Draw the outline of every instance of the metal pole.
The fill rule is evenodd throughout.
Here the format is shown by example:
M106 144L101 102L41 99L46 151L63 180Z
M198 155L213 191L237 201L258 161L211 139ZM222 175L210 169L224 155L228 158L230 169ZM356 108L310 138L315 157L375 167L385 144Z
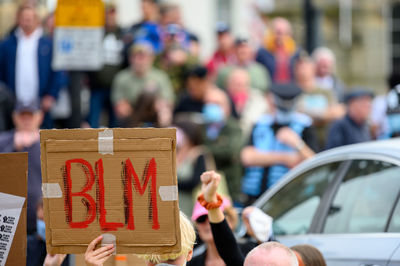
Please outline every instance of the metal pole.
M305 34L305 47L306 51L310 54L312 53L314 49L320 46L320 30L321 12L312 2L312 0L304 0L304 12Z
M68 124L70 128L80 128L81 126L82 119L81 110L81 90L82 86L83 74L82 72L74 71L70 71L70 76L69 74L70 79L69 88L71 103L71 116Z

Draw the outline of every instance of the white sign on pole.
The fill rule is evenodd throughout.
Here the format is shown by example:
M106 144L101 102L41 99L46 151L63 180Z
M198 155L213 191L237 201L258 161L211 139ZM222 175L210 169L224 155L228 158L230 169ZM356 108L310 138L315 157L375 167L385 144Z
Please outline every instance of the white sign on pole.
M7 259L13 240L18 224L19 219L24 202L26 198L3 193L0 192L0 266L6 265Z

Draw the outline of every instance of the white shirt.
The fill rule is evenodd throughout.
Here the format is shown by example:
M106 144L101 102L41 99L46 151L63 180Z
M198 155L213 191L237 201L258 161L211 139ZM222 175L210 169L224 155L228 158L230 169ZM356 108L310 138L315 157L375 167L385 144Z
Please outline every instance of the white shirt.
M27 36L25 34L20 28L17 28L16 35L18 40L16 60L16 95L17 101L27 102L31 102L39 98L39 90L38 55L38 44L43 32L40 28L36 29L31 35Z
M322 89L329 90L333 90L334 86L334 80L332 76L326 76L324 77L316 77L316 83L317 87L321 88Z

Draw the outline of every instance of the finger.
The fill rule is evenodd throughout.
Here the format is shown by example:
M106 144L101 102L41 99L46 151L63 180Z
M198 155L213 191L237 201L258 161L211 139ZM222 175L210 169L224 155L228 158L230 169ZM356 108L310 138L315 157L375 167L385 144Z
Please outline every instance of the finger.
M99 260L100 264L102 265L106 260L112 256L112 254L109 254L109 255Z
M211 182L215 184L218 184L221 178L220 174L217 173L213 171L213 173L211 175Z
M211 175L215 172L213 171L206 171L208 172L204 172L201 176L201 179L202 183L206 183L205 184L209 183L209 182L211 178Z
M87 249L86 252L87 253L94 250L96 245L102 240L103 236L100 235L100 236L95 239L89 244Z
M96 260L100 260L113 254L115 250L113 246L110 250L106 250L106 251L95 256Z
M114 247L113 244L109 244L109 245L102 247L94 251L93 250L92 256L96 256L102 253L106 252Z

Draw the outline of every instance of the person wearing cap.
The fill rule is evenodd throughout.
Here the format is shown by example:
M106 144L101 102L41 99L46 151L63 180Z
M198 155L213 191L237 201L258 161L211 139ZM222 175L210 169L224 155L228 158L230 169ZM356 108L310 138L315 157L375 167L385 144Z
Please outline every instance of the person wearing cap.
M188 266L218 265L225 265L223 260L218 253L214 241L213 236L208 218L208 210L203 207L197 200L194 206L191 219L195 224L199 237L203 243L203 244L195 248L194 251L192 260L188 264ZM237 214L234 210L232 214L226 215L226 219L229 226L231 230L235 228L235 220L237 223ZM222 195L223 199L222 205L219 208L222 212L226 212L227 209L233 210L232 204L230 200Z
M235 58L234 62L226 66L219 69L216 80L216 85L221 88L226 89L227 81L230 74L234 68L239 67L245 69L248 73L250 77L250 84L252 88L260 90L262 92L266 92L270 84L270 77L265 67L258 63L254 61L254 52L250 44L248 39L244 38L236 38L234 46Z
M43 119L43 112L41 111L39 101L34 101L32 102L17 102L12 115L13 121L15 126L15 130L7 131L0 134L0 152L5 152L9 153L14 152L28 152L28 179L27 224L27 231L28 235L34 234L36 229L36 208L38 201L41 197L41 172L40 149L39 129Z
M253 128L248 145L244 147L241 153L241 159L242 163L245 167L245 173L242 179L242 202L246 205L252 204L263 192L271 187L280 180L281 177L300 162L313 156L317 146L315 134L312 125L312 120L309 116L294 111L296 100L302 91L296 84L274 84L271 88L271 92L267 94L267 98L271 112L261 117Z
M290 23L286 18L278 17L272 20L271 32L266 35L264 46L259 48L256 55L256 61L266 67L270 75L273 82L278 83L294 82L294 66L299 54L299 49L297 48L292 36L292 27Z
M158 22L160 15L160 9L158 0L141 0L141 4L142 16L141 20L130 27L126 32L123 37L124 43L124 67L127 67L129 64L129 49L133 44L139 40L145 40L152 44L154 52L157 54L162 51L162 42L160 32L161 28Z
M189 48L189 34L179 23L165 25L162 32L163 46L163 52L157 56L155 65L167 73L171 81L175 94L178 99L184 94L185 82L185 76L188 70L199 64L198 58L190 53Z
M17 14L17 22L18 26L15 31L7 37L4 41L0 43L0 80L7 86L18 101L30 102L39 100L42 109L46 115L44 127L52 127L52 119L48 113L55 102L60 89L64 82L64 78L62 73L52 69L52 52L53 48L52 40L43 34L38 14L34 6L30 4L24 4L19 7Z
M211 229L216 248L219 254L224 261L226 265L235 266L273 265L286 266L297 266L299 265L295 254L287 247L276 242L269 242L261 244L252 249L247 255L243 253L232 231L229 226L224 214L221 208L224 203L223 198L217 193L221 178L219 174L213 171L202 173L201 179L202 183L202 193L199 195L198 200L199 204L207 210L207 216Z
M122 51L123 53L122 29L117 24L116 16L117 14L116 5L109 3L111 4L106 4L105 15L105 26L104 28L105 32L103 40L103 67L98 71L88 72L88 80L91 93L89 114L87 120L92 128L98 128L100 125L100 117L103 110L106 110L108 114L108 124L105 126L112 127L116 127L116 120L110 99L112 82L115 76L122 68L123 56Z
M206 65L209 72L212 77L215 77L221 67L234 63L234 40L231 34L229 26L224 22L219 22L217 25L217 31L216 29L217 37L217 48L216 50Z
M131 48L130 53L130 67L117 73L112 85L111 98L114 108L116 114L121 124L133 114L135 107L134 105L140 93L145 92L155 92L158 96L156 107L159 112L172 113L172 107L174 100L174 96L171 83L165 72L154 67L153 68L154 56L152 45L145 41L136 42Z
M336 147L368 141L372 140L368 123L372 107L373 93L363 88L356 88L345 96L345 101L347 108L347 114L341 119L333 123L329 130L326 145L326 149L330 149Z

